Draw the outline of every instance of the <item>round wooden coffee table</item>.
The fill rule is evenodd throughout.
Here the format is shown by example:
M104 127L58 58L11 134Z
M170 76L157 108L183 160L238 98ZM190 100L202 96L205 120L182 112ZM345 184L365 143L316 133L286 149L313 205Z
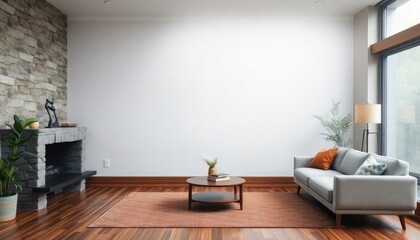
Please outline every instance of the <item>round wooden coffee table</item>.
M226 203L239 202L241 211L243 208L243 184L246 182L245 179L238 177L230 177L230 181L213 182L215 181L208 181L206 177L193 177L186 180L189 185L189 210L193 209L192 208L192 203L196 202L207 203L219 203L221 204ZM218 188L220 187L233 187L233 192L212 191L212 188ZM199 192L193 193L193 186L203 187L210 188L209 191ZM239 194L237 189L237 188L239 188Z

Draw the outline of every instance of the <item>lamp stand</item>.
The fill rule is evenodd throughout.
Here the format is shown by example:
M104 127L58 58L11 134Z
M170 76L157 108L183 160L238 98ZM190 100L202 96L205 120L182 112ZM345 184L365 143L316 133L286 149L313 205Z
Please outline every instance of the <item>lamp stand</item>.
M377 137L377 145L379 150L379 148L378 133L376 132L370 132L369 129L369 124L365 124L367 125L366 129L363 130L362 144L361 151L365 150L364 149L364 142L366 137L366 152L370 151L368 150L369 144L369 135L371 134L375 134Z

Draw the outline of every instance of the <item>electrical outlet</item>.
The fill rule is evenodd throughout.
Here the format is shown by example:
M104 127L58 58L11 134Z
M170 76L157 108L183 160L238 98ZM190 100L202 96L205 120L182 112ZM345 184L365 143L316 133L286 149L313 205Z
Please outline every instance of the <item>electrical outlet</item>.
M104 159L103 161L103 165L105 168L109 168L110 166L110 159Z

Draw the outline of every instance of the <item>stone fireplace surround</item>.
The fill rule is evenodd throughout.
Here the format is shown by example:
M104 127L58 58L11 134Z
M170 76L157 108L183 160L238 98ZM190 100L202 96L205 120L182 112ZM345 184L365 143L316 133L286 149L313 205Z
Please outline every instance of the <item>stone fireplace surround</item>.
M36 133L36 137L25 145L25 150L41 157L42 159L30 157L26 157L20 161L26 162L32 167L24 168L25 173L20 176L18 180L22 187L22 191L19 192L18 199L18 209L23 210L39 210L47 207L47 193L57 193L63 191L82 191L85 187L85 178L96 174L96 171L85 171L85 151L86 127L75 127L73 128L49 128L31 129L25 130L23 138L30 133ZM46 177L46 166L53 165L60 171L57 174ZM1 156L9 154L9 150L6 145L1 144ZM10 134L10 129L0 129L0 135L6 134Z

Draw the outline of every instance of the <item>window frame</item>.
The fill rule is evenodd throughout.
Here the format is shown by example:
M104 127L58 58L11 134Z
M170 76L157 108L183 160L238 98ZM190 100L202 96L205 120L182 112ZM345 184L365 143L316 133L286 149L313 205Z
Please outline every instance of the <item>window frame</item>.
M385 32L387 27L386 23L387 7L396 1L398 0L382 0L382 1L377 4L377 5L379 8L379 14L378 19L379 23L378 34L378 38L379 40L383 40L384 39L386 35Z
M379 98L381 102L382 106L382 123L380 128L382 133L380 139L380 154L387 155L387 123L386 119L387 113L387 101L386 97L387 91L387 57L415 47L420 46L420 37L415 39L411 39L403 43L397 44L386 49L378 53L378 60L379 94ZM387 23L386 21L387 7L398 0L384 0L377 4L379 9L378 12L378 38L379 40L377 44L381 41L385 39ZM420 185L420 173L409 172L410 175L416 177ZM404 30L398 33L397 33L390 37L395 36L404 31Z

